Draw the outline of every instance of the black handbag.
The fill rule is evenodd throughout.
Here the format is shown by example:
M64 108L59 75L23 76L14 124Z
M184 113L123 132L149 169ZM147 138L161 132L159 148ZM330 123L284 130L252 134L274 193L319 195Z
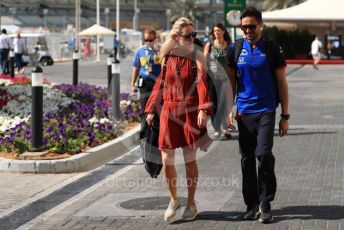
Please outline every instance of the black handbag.
M162 167L162 160L161 153L158 147L159 126L159 122L154 122L154 119L158 119L158 115L153 118L153 123L150 127L146 122L144 122L144 126L140 134L140 150L145 168L152 178L158 178L156 177L160 174Z

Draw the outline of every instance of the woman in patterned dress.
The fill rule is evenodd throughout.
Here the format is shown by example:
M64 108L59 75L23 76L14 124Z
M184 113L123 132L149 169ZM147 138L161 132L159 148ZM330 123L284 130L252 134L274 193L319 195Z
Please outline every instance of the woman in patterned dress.
M213 36L213 41L206 44L204 49L204 53L207 59L208 68L209 86L209 90L214 107L214 112L211 118L214 129L214 137L220 137L222 133L228 138L232 138L226 122L229 112L232 106L228 104L232 101L232 93L230 92L228 72L229 71L228 58L228 50L231 43L231 39L224 25L220 23L212 27L211 33L212 38Z

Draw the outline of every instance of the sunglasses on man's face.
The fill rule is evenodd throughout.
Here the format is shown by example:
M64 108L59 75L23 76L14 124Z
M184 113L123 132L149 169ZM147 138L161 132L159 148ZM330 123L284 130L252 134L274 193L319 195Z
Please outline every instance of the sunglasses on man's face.
M179 36L183 37L183 38L188 40L192 38L195 38L197 36L197 32L191 32L193 33L185 34L180 34Z
M250 25L241 25L240 29L241 28L243 31L249 30L248 29L252 30L256 30L257 26L258 25L252 24L248 24Z
M156 39L144 39L145 42L152 42Z

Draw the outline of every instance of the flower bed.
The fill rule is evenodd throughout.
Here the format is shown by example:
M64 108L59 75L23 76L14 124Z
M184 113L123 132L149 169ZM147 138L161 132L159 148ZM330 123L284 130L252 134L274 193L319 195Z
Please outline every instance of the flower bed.
M31 79L23 76L19 77L11 78L10 75L0 75L0 86L18 85L20 85L30 84L31 83Z
M51 152L60 154L69 153L73 154L81 152L88 148L99 145L113 139L122 134L124 124L127 122L139 121L140 108L138 104L137 95L121 94L121 109L123 120L119 121L112 120L109 111L109 107L110 101L107 97L107 90L102 88L82 83L76 86L67 84L55 85L44 85L44 91L43 146ZM30 117L31 107L31 86L27 84L18 86L9 84L5 87L0 87L0 98L2 101L0 108L0 141L0 151L19 154L29 150L31 146L31 121Z

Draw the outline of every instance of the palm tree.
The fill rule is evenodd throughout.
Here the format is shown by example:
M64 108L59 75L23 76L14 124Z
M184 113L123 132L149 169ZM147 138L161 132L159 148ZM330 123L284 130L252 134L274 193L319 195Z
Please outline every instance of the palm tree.
M274 10L281 9L293 6L301 3L305 1L306 0L267 0L261 1L258 4L256 0L246 0L247 6L254 6L261 10L265 11L269 11Z

